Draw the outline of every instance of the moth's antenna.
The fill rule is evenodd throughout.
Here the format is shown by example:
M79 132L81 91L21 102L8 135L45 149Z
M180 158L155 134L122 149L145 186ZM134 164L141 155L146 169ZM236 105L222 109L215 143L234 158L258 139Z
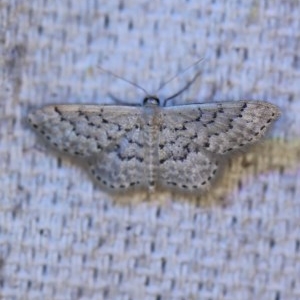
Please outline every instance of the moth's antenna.
M198 71L194 77L189 81L187 83L184 87L177 92L171 96L165 99L164 98L163 106L166 106L166 103L170 100L176 97L189 88L196 80L200 75L201 73L201 71Z
M173 76L169 79L161 84L156 92L157 92L167 85L168 83L172 81L180 75L184 73L193 67L198 64L205 59L203 58L201 58L195 62L184 69L178 73Z
M125 82L126 82L141 90L147 95L149 95L149 93L142 87L135 83L112 72L103 68L100 66L98 66L99 69L104 72L112 76L122 80Z

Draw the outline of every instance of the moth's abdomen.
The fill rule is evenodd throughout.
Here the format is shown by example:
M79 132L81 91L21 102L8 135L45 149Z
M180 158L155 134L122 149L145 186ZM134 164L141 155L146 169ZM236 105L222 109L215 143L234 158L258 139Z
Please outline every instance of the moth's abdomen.
M146 180L148 184L148 188L150 192L154 192L157 186L157 182L158 176L157 174L158 170L157 165L158 167L158 139L160 119L160 111L159 107L151 107L145 108L144 119L144 129L143 133L144 137L145 145L144 153L145 157L145 165L146 171L145 169Z

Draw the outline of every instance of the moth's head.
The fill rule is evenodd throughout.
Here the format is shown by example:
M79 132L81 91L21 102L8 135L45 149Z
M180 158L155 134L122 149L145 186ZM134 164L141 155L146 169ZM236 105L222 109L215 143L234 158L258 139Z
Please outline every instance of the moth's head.
M160 102L158 97L154 95L149 95L145 97L143 101L143 106L151 107L160 106Z

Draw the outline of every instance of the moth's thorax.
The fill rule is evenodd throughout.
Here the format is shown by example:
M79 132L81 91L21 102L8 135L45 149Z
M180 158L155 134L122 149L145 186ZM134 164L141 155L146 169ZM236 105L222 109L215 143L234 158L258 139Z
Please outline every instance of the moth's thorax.
M145 97L143 101L143 106L150 107L155 107L160 106L160 101L158 97L154 95L149 95Z

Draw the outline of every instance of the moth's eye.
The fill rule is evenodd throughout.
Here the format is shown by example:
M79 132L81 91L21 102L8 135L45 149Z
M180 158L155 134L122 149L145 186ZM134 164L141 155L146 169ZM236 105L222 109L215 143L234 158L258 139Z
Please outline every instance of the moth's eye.
M148 96L144 98L143 103L144 106L159 106L160 104L159 98L155 96Z

